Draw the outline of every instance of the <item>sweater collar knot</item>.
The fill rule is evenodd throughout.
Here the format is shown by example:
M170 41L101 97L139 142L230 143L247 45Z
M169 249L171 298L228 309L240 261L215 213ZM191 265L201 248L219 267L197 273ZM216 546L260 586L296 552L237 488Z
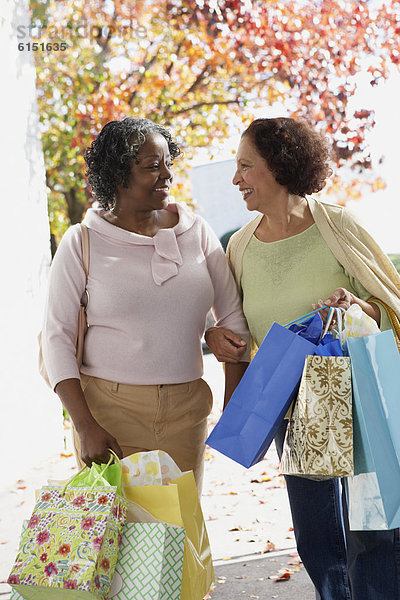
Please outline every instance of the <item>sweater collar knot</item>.
M153 279L157 286L161 284L178 274L178 269L183 263L182 257L178 245L174 228L168 229L160 229L152 239L154 243L154 252L151 261L151 266Z

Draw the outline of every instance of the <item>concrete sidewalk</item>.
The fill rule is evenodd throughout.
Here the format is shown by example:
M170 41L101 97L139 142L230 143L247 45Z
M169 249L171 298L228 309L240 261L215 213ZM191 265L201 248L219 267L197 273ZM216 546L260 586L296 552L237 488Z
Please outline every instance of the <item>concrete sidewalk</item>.
M294 556L286 553L276 552L258 559L255 555L233 559L224 564L220 561L216 561L214 565L216 579L215 588L212 594L212 600L220 600L245 599L249 598L267 600L273 599L286 600L314 600L315 596L313 586L305 570Z
M248 470L208 447L206 454L206 465L202 501L203 512L208 532L215 565L216 583L211 598L217 600L244 598L314 600L313 587L297 556L284 478L279 472L279 465L275 450L271 447L264 460ZM17 552L19 536L23 519L29 518L34 505L34 490L47 483L47 479L64 480L70 478L76 471L74 457L66 455L52 457L27 473L16 474L14 485L0 490L0 600L8 600L10 587L5 583ZM221 414L223 382L222 367L209 354L205 359L205 378L213 390L214 406L210 419L210 429L216 422ZM282 581L275 581L283 573Z

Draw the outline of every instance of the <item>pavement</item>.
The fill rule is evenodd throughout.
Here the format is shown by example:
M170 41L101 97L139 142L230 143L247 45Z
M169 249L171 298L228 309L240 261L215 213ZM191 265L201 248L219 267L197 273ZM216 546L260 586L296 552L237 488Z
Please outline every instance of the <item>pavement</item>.
M263 461L247 470L211 448L207 448L202 504L214 561L216 580L211 595L211 600L254 599L285 599L314 600L313 586L297 554L284 480L279 471L279 464L274 448L271 447ZM47 483L47 479L64 480L69 478L77 471L70 449L70 431L66 429L66 448L64 453L53 456L26 472L19 474L11 486L0 488L0 600L8 600L11 588L5 583L17 552L22 521L30 516L34 505L34 491ZM205 377L212 389L214 397L214 407L209 419L211 428L218 421L222 405L223 374L221 366L211 355L205 355Z
M286 554L273 553L274 555L267 558L257 558L253 556L245 558L232 560L224 566L218 563L214 564L216 580L214 591L211 596L211 600L253 599L306 600L314 600L315 596L312 585L307 574L296 558Z

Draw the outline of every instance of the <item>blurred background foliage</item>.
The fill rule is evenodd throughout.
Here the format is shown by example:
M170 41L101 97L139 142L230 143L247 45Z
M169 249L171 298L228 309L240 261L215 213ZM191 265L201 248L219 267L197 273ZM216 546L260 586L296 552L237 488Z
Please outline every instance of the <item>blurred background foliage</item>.
M373 171L366 135L374 124L374 113L365 106L350 112L348 104L355 91L354 75L367 67L372 85L387 77L391 64L399 65L400 2L396 0L377 2L358 0L283 0L276 2L237 0L174 0L160 3L153 0L31 0L33 41L67 43L66 51L35 52L39 106L46 170L51 230L57 241L71 223L79 222L92 199L84 173L83 152L106 122L126 116L146 117L169 127L184 149L183 158L176 162L174 191L175 199L192 202L188 170L197 150L223 141L246 127L253 120L255 109L278 103L285 106L293 116L305 118L330 138L333 148L334 174L328 186L338 203L360 197L364 188L381 189L386 185Z

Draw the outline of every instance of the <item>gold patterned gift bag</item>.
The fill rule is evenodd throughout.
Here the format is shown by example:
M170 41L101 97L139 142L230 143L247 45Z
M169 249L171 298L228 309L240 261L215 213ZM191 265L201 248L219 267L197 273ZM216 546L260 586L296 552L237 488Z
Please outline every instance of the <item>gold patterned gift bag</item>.
M354 474L351 370L349 357L337 356L323 356L313 355L306 358L298 395L288 426L284 444L281 466L283 474L306 476L318 479L322 478L350 476Z

